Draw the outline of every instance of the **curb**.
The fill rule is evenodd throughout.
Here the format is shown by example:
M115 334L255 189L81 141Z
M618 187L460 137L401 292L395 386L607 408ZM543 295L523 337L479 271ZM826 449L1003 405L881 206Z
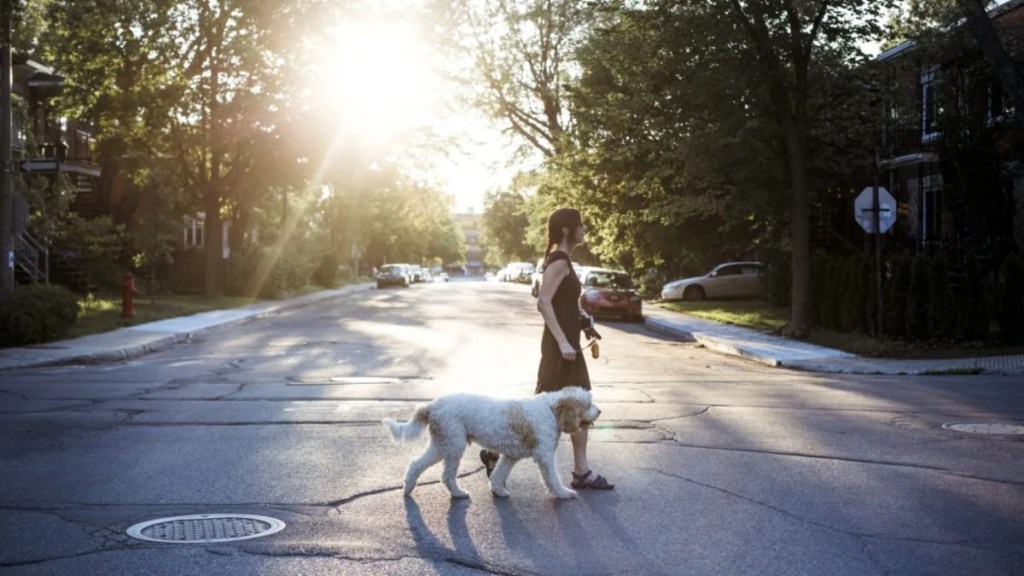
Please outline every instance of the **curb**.
M699 333L684 330L675 326L670 322L656 318L645 318L645 323L653 329L659 332L680 338L684 341L697 343L712 351L743 358L773 367L782 367L782 362L777 359L744 349L733 345L725 341Z
M285 311L302 308L336 297L372 289L373 283L363 283L312 293L290 300L251 304L251 312L244 307L232 309L242 316L221 321L213 321L208 325L189 330L161 331L158 327L160 322L175 322L187 317L176 317L152 323L122 328L104 334L111 335L120 331L124 334L136 335L135 340L148 340L137 344L114 346L107 350L88 352L75 352L47 357L10 358L5 362L4 354L15 355L19 352L30 357L36 350L24 347L18 348L0 349L0 371L48 366L62 366L74 364L104 364L134 359L148 354L165 350L203 334L256 320ZM224 312L215 310L194 315L210 314Z

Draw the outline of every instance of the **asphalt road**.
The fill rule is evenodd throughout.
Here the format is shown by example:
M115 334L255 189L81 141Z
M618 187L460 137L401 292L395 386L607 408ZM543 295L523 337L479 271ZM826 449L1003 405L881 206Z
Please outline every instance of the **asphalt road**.
M472 499L453 502L438 483L440 467L429 470L410 499L399 491L404 469L422 445L394 446L378 421L385 416L405 418L417 403L457 390L512 397L532 394L542 325L526 286L455 281L361 293L209 333L201 339L121 364L33 369L0 373L0 575L358 574L869 574L1024 574L1024 443L1019 436L961 433L941 426L953 422L1024 421L1024 386L1013 377L977 376L914 377L817 375L770 368L681 343L636 324L601 323L602 357L589 363L602 416L590 439L594 468L618 485L610 492L583 492L576 501L557 501L545 491L531 462L519 464L509 480L510 500L492 499L474 449L463 460L461 483ZM170 544L135 540L124 533L133 524L172 516L213 513L262 515L285 521L285 529L270 536L219 544ZM571 453L566 439L558 451L559 472L568 477Z

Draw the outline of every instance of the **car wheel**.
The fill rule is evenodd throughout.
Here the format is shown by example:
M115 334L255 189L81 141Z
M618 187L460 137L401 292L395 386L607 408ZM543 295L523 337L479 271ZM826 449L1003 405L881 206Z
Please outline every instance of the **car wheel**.
M704 290L699 286L691 286L686 288L683 294L683 300L688 301L700 301L704 300L705 296Z
M539 287L537 283L533 283L531 291L531 295L534 297L538 297L539 295Z

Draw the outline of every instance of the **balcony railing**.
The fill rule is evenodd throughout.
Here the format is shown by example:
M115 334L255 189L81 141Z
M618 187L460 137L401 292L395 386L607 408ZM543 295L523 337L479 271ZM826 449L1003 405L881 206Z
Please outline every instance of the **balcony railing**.
M93 158L91 147L93 140L91 133L69 123L68 129L57 131L48 131L38 134L36 140L39 146L40 156L47 158L55 158L62 161L88 163L93 163Z
M32 140L36 143L36 149L26 149L27 141L25 132L19 122L15 119L13 123L13 129L12 147L26 157L54 158L64 162L74 162L88 164L94 164L92 146L95 140L90 132L77 126L73 123L69 123L67 129L38 131Z

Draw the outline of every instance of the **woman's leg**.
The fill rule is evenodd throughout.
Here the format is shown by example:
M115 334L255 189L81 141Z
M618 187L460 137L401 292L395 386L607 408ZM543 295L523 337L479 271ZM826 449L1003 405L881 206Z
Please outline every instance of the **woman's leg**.
M573 449L574 463L574 471L577 475L581 475L590 471L587 455L588 428L584 428L570 436Z

